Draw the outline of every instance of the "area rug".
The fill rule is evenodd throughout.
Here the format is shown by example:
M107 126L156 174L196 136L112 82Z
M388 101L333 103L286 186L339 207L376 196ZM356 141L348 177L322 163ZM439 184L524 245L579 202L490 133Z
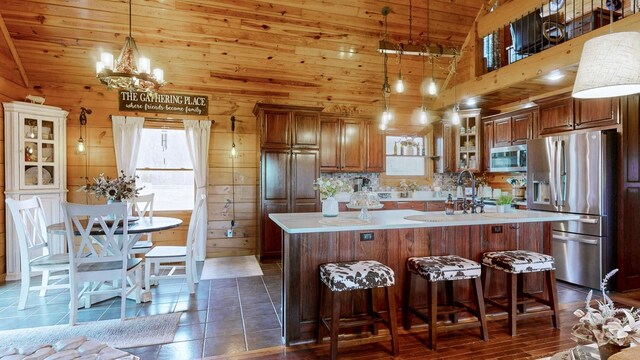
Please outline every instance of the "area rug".
M244 256L225 257L206 259L203 267L201 279L203 280L214 279L220 279L255 276L262 276L263 273L254 255Z
M61 325L0 331L0 348L32 346L38 344L52 344L60 340L81 336L106 343L112 347L121 348L126 348L168 343L173 341L182 312L168 314L130 318L123 321L119 319L79 323L75 326Z

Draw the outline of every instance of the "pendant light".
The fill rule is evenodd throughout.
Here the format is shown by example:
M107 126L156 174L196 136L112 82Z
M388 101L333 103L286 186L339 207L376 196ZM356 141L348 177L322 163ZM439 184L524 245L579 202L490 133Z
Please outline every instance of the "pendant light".
M235 142L235 123L236 121L235 116L232 115L230 119L231 123L232 141L232 146L230 150L230 157L232 158L236 158L237 156L237 150Z
M454 78L454 104L452 110L452 124L456 125L460 125L459 105L457 102L457 96L456 92L457 82L457 73L456 69L457 65L457 58L455 55L453 59L452 70Z
M424 99L425 95L423 89L421 89L421 105L419 113L419 123L423 125L425 125L428 121L428 116L426 108L424 104ZM425 80L424 75L424 64L425 66L424 54L422 57L422 82L423 84Z
M403 93L405 89L405 87L403 79L401 70L402 64L402 53L401 50L398 54L399 58L399 69L398 78L395 85L395 89L397 93Z
M83 137L82 138L83 131L85 128L87 121L87 114L91 114L93 110L82 107L81 106L81 111L79 116L80 128L80 136L77 142L77 153L79 154L83 154L86 152L86 148Z
M429 95L433 96L437 95L437 89L436 84L434 78L434 58L432 57L430 58L431 64L431 75L430 82L428 87L428 91Z
M389 83L388 74L388 55L385 53L383 53L383 75L384 75L382 88L381 91L382 91L383 109L380 122L380 129L384 131L387 129L387 125L392 119L392 115L390 109L390 101L391 87ZM384 33L383 37L386 42L388 36L387 29L387 16L390 12L390 9L387 7L383 7L381 12L384 17Z
M613 33L613 27L615 4L610 13L609 33L589 40L584 44L572 93L574 98L600 98L624 96L640 92L640 32L625 32Z
M163 70L158 68L151 70L151 63L149 58L144 57L140 57L136 42L132 35L132 7L131 0L129 0L129 32L118 58L114 60L113 54L106 52L102 53L100 59L96 64L96 75L102 84L106 85L108 89L118 89L130 91L144 91L152 93L156 92L159 88L165 84Z

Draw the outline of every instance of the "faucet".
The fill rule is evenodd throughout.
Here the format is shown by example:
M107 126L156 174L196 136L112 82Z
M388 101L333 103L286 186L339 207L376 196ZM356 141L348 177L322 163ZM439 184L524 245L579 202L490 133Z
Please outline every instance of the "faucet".
M470 170L466 169L461 171L458 177L457 183L461 186L463 185L463 176L465 173L468 174L471 180L472 191L470 209L471 207L471 213L476 213L476 207L480 207L482 213L484 210L484 204L482 198L478 204L476 198L476 193L475 178L473 174ZM466 195L464 195L463 200L463 213L467 214L467 208L468 210L466 199Z

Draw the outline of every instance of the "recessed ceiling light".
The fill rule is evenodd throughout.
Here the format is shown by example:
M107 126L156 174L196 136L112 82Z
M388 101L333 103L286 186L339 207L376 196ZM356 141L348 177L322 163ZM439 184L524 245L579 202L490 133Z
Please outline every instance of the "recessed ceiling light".
M546 76L546 80L547 79L551 81L555 81L560 79L564 77L565 76L561 71L557 70L554 70Z
M475 106L477 103L477 99L475 98L470 98L466 100L465 104L469 106Z

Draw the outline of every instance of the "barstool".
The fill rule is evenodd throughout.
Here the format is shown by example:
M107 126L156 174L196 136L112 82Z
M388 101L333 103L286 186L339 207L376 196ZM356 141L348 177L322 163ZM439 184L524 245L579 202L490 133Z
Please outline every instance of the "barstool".
M395 281L394 273L392 269L376 261L359 261L321 264L319 268L320 275L319 298L318 304L317 342L322 343L322 324L330 330L331 348L331 358L336 360L339 329L344 328L369 325L373 336L377 334L376 323L381 322L388 328L391 334L392 352L394 356L399 354L395 300L393 292ZM343 319L340 318L341 306L339 293L354 290L366 290L367 314ZM381 288L385 288L388 310L388 319L382 318L379 313L375 311L373 301L373 288ZM326 289L330 290L331 298L331 316L330 320L325 319L322 314L325 306L324 300Z
M492 269L500 270L507 273L507 301L506 305L490 298L486 298L487 303L507 312L509 329L511 336L516 336L516 323L518 319L546 316L552 316L553 327L559 328L558 298L556 285L554 260L552 256L524 250L517 250L513 251L484 252L482 262L485 267L483 274L483 282L484 294L488 293ZM523 279L523 273L545 272L545 282L549 296L548 300L524 292ZM527 312L526 304L536 302L549 306L551 308L533 312Z
M407 267L408 271L405 286L403 313L403 323L405 330L410 330L413 313L429 325L429 340L428 345L430 349L436 350L438 328L447 328L453 330L464 328L480 327L481 337L483 341L488 341L488 334L483 294L480 280L481 272L481 264L455 255L442 256L412 257L407 260ZM416 308L411 305L411 289L413 285L413 274L417 274L428 281L427 296L427 313L422 312L422 308ZM472 280L475 299L475 310L464 303L456 301L453 280ZM437 296L438 282L445 281L448 304L452 308L442 311L438 310ZM477 321L458 323L457 314L464 311L476 316ZM444 314L449 315L451 324L437 323L438 314Z

